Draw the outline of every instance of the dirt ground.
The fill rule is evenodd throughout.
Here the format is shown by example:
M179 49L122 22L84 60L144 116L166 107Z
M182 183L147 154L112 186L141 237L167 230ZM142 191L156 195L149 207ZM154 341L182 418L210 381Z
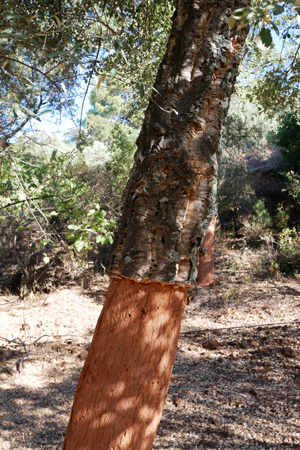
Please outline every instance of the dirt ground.
M218 247L216 258L217 283L211 288L200 288L192 293L191 303L187 306L182 326L177 355L163 417L153 446L154 450L205 449L300 449L300 359L299 334L300 312L300 283L294 278L272 277L262 278L255 274L255 264L245 250L239 252ZM15 296L0 294L0 450L57 450L61 448L76 385L105 295L108 279L104 277L96 280L87 288L65 286L49 294L32 294L21 301Z

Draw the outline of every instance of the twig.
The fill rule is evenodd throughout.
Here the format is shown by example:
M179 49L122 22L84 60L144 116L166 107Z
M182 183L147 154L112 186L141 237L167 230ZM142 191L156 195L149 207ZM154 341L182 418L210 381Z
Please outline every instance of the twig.
M24 200L20 200L15 202L10 203L0 208L0 211L11 206L13 206L17 204L22 203L29 201L43 199L54 197L58 196L54 194L50 195L48 195L40 197L29 197Z
M38 338L29 344L27 344L28 345L30 346L33 345L43 338L47 337L52 338L59 338L63 337L70 338L77 338L85 340L89 338L88 337L76 335L68 334L64 334L66 335L43 335ZM0 336L0 340L7 342L6 346L10 344L17 343L19 344L17 345L22 345L26 354L28 355L27 348L26 350L26 343L25 343L19 338L15 338L11 340L8 339L4 337Z
M17 262L21 271L23 275L23 276L28 277L28 272L26 268L27 267L24 267L17 253L16 247L17 237L16 235L14 238L14 242L13 249Z
M81 107L80 118L79 127L79 131L78 140L80 141L82 129L82 123L84 106L86 98L91 82L92 77L96 66L98 57L100 52L101 46L101 41L102 43L101 37L98 44L98 46L97 53L92 67L90 72L88 81L87 85L83 99Z

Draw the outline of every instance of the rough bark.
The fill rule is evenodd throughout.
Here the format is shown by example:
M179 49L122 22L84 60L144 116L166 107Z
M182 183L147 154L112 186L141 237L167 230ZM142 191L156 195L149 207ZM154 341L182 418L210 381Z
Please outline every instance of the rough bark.
M172 283L190 284L196 282L199 253L207 228L215 212L214 208L217 183L218 161L218 150L221 126L224 121L237 74L247 30L230 30L226 21L234 9L248 5L246 0L213 1L209 0L178 0L167 50L158 72L153 97L146 112L143 127L137 142L138 146L135 162L125 194L122 218L116 236L111 261L111 275L121 275L138 280L154 280Z
M160 419L168 388L176 352L181 321L187 297L187 287L182 287L154 282L142 283L127 279L116 279L112 278L104 307L100 316L89 352L77 388L72 413L69 424L63 450L150 450L152 445Z
M203 245L205 251L204 255L201 255L199 259L197 286L207 286L215 282L216 278L214 264L214 249L216 226L217 220L217 216L214 216L211 221L204 238Z

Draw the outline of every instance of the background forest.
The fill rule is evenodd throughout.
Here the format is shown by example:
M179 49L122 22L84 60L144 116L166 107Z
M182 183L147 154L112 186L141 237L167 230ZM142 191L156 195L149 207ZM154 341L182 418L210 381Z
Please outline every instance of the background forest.
M124 190L133 164L136 145L156 74L165 51L175 5L175 0L77 0L63 1L34 0L30 2L3 0L0 7L0 300L1 325L0 348L0 448L4 450L57 450L61 448L77 382L107 290L106 268L117 222L121 214ZM300 117L299 113L300 49L300 1L290 0L284 2L256 0L249 6L236 11L228 20L229 27L250 27L247 44L222 134L219 155L218 218L215 255L217 280L212 286L192 289L182 324L177 355L163 417L153 447L158 450L209 449L298 449L300 444L299 282L300 278Z
M2 152L0 188L1 266L1 288L24 294L32 289L45 290L51 288L43 280L49 277L56 286L64 279L61 268L56 270L62 257L73 262L68 266L72 277L93 277L96 272L104 273L114 229L122 208L122 196L132 164L144 108L147 98L134 90L125 89L117 78L92 81L88 96L90 107L81 125L80 136L75 126L59 136L36 125L32 127L26 126ZM259 68L261 59L281 58L276 48L263 52L257 48L252 51L253 59L244 63L223 131L220 152L220 172L218 202L219 224L218 239L231 241L233 245L259 252L260 270L272 276L280 272L298 277L300 270L300 237L299 233L300 187L299 147L300 129L298 114L293 108L277 108L277 103L263 110L265 98L260 98L262 105L254 102L257 86L264 75ZM258 77L250 80L254 70Z

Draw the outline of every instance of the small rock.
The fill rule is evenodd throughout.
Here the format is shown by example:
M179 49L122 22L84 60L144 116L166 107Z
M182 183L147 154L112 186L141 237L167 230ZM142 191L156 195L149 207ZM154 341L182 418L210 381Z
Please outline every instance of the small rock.
M289 358L297 358L298 354L298 351L293 349L289 347L284 347L279 350L284 356L285 356Z
M258 391L254 389L250 389L249 392L250 395L257 396L258 395Z
M268 347L261 347L260 349L259 347L258 353L257 351L259 357L260 355L261 357L266 356L270 356L272 353L272 348Z
M207 349L208 350L215 350L219 348L219 341L215 338L212 338L208 339L202 343L203 348Z
M180 408L181 407L182 407L184 403L182 398L175 397L173 400L173 402L175 406Z

